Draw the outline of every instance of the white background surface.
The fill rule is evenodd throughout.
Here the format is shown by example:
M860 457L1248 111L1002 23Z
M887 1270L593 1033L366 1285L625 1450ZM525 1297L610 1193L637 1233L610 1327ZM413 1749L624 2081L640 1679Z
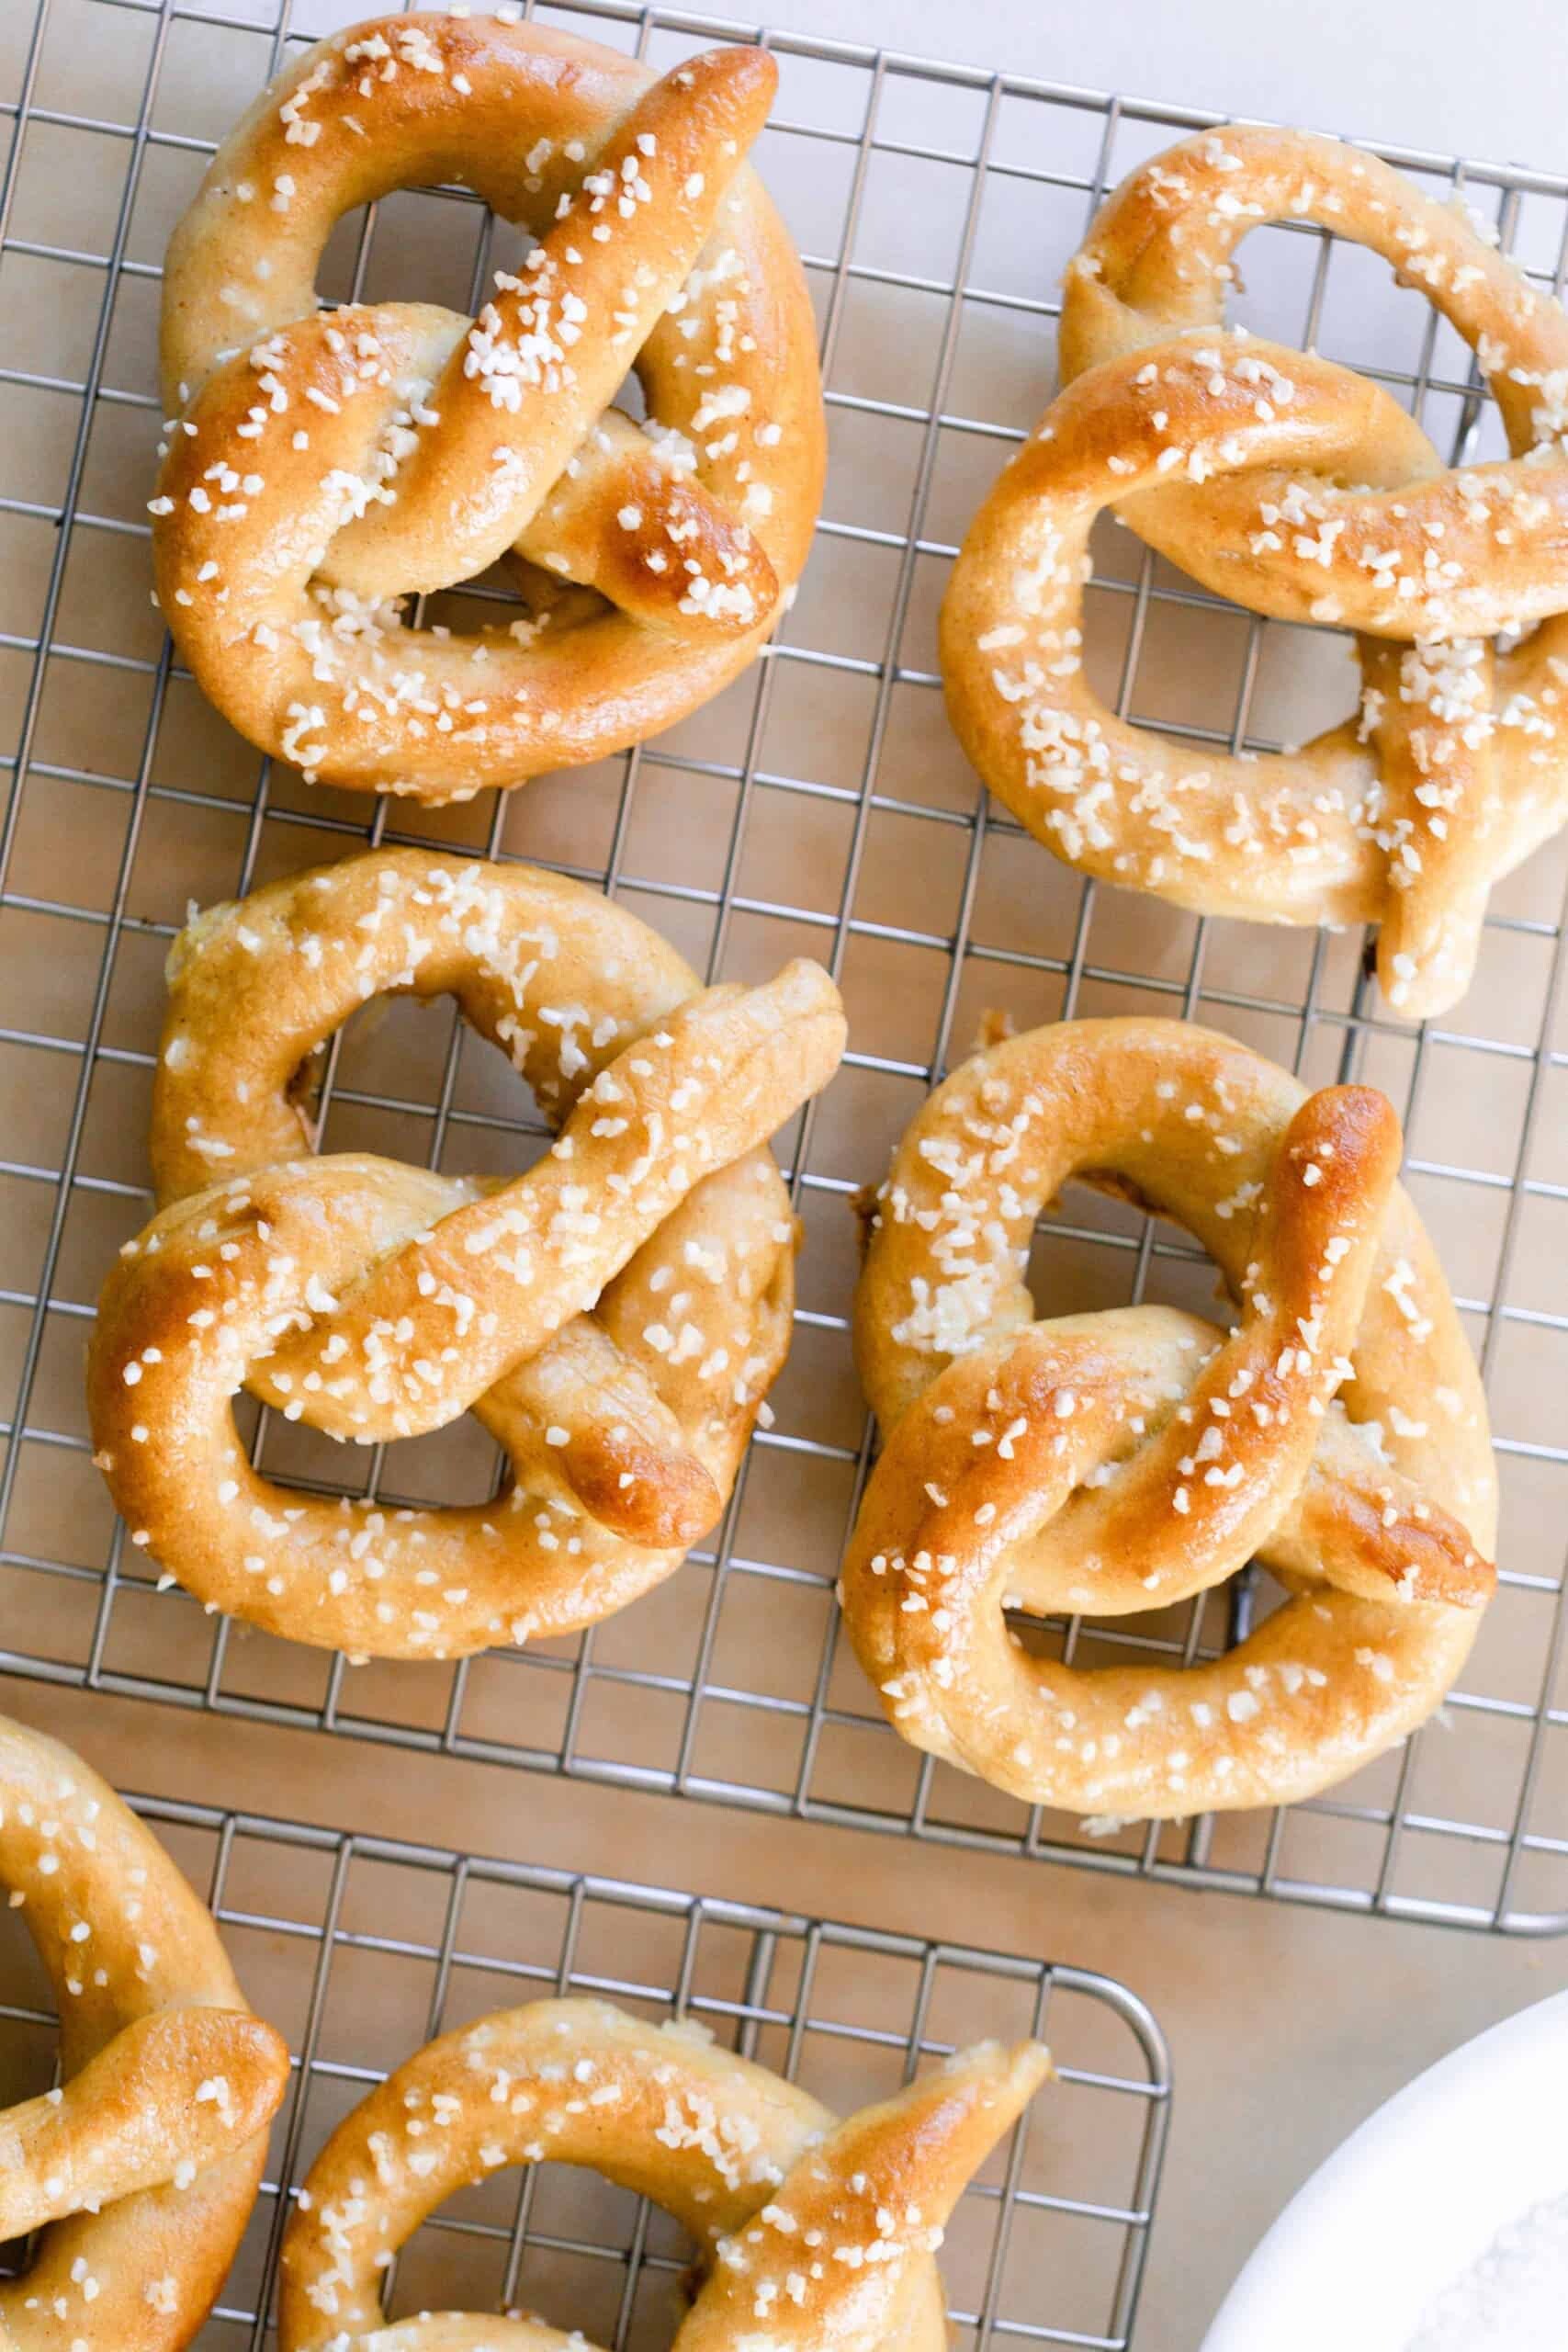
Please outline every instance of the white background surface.
M1043 79L1267 119L1488 160L1561 169L1568 145L1563 94L1568 55L1568 14L1557 0L770 0L764 14L773 26L1029 74Z

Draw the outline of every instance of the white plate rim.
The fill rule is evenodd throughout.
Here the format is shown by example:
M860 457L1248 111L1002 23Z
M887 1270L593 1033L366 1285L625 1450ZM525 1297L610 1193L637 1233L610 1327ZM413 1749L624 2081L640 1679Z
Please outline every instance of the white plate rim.
M1517 2013L1450 2052L1376 2110L1325 2161L1271 2225L1238 2277L1203 2341L1202 2352L1404 2352L1435 2297L1472 2265L1501 2230L1536 2204L1568 2191L1568 1994L1562 1991Z

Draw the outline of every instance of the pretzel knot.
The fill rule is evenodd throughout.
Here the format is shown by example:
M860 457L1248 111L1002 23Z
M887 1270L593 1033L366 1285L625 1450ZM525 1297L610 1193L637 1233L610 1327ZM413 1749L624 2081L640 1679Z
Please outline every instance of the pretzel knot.
M1134 173L1111 198L1067 273L1060 336L1065 390L995 487L964 542L942 616L942 660L953 723L981 775L1047 847L1081 870L1211 913L1283 922L1380 922L1378 973L1389 1003L1414 1019L1448 1009L1470 984L1490 887L1562 825L1568 809L1563 684L1568 659L1568 318L1454 212L1424 198L1377 159L1323 138L1240 127L1187 141ZM1360 713L1297 751L1253 758L1178 742L1118 718L1085 683L1080 647L1090 526L1111 504L1150 545L1207 585L1261 614L1357 630L1363 688ZM1315 356L1222 330L1233 252L1248 229L1276 220L1313 220L1373 249L1423 291L1472 345L1495 395L1514 454L1509 461L1445 469L1416 423L1377 386ZM1540 623L1507 651L1490 639Z
M676 2338L677 2352L944 2352L949 2341L934 2252L962 2189L1051 2071L1042 2045L980 2045L841 2125L808 2094L769 2070L716 2047L684 2023L653 2028L597 2001L562 1998L491 2015L423 2048L346 2117L318 2156L283 2244L279 2352L593 2352L581 2335L563 2335L532 2320L430 2312L387 2328L379 2307L387 2262L442 2200L504 2166L549 2161L590 2167L667 2210L696 2240L706 2276Z
M104 1291L88 1364L89 1404L100 1465L137 1543L207 1601L292 1637L363 1655L446 1657L592 1624L660 1580L721 1515L750 1432L789 1345L795 1227L766 1138L833 1074L845 1042L838 991L818 966L796 961L766 986L705 988L656 933L592 891L536 870L406 851L376 853L283 882L199 918L175 944L152 1118L152 1157L162 1213L124 1251ZM515 1179L449 1176L358 1153L317 1158L294 1091L311 1054L359 1004L385 991L454 995L471 1026L508 1052L558 1133L541 1160ZM496 1502L420 1510L312 1496L269 1481L245 1458L231 1411L240 1386L327 1435L371 1445L434 1430L471 1408L510 1457L511 1488Z
M0 2341L16 2352L51 2352L77 2342L148 2352L175 2352L192 2340L213 2303L247 2222L260 2181L269 2123L288 2081L288 2048L247 2008L209 1916L157 1841L102 1780L57 1742L0 1717L0 1871L49 1975L60 2017L62 2087L0 2112L0 2235L8 2242L44 2233L29 2268L0 2283Z
M1346 1776L1429 1715L1462 1666L1492 1585L1496 1485L1480 1383L1431 1247L1396 1179L1400 1131L1384 1097L1360 1087L1314 1092L1241 1046L1185 1023L1109 1019L1040 1030L978 1053L931 1096L902 1141L879 1199L853 1312L861 1374L886 1438L845 1561L841 1597L853 1645L905 1737L1017 1794L1071 1811L1155 1817L1295 1800ZM1193 1316L1153 1305L1037 1320L1024 1276L1035 1216L1075 1175L1187 1226L1217 1261L1239 1310L1229 1336ZM1080 1668L1028 1653L1008 1630L1004 1609L1113 1617L1163 1608L1220 1584L1256 1555L1292 1596L1235 1649L1193 1668Z
M672 723L735 677L758 650L804 562L823 485L825 436L810 299L786 232L744 160L769 111L777 69L761 50L734 47L690 59L658 81L629 58L534 24L417 14L388 17L335 35L302 54L222 144L170 247L161 354L171 437L152 514L158 597L183 655L222 714L263 749L333 783L447 800L604 755ZM536 241L471 319L426 304L382 303L317 316L316 276L332 227L344 213L410 183L460 180ZM400 623L398 599L471 580L504 557L524 587L525 616L466 634ZM639 378L649 422L641 427L611 404L629 368Z

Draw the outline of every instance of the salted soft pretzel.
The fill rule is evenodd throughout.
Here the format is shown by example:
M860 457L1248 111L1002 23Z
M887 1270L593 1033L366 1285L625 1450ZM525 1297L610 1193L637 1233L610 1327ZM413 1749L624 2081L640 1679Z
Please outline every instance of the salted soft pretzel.
M452 2193L506 2166L548 2161L587 2166L670 2211L696 2241L706 2276L675 2341L686 2352L944 2352L949 2341L934 2252L964 2187L1050 2072L1042 2045L980 2045L841 2125L809 2095L768 2069L714 2046L688 2025L649 2026L600 2001L561 1998L492 2015L425 2046L346 2117L316 2159L282 2247L279 2352L541 2352L589 2344L525 2318L428 2312L388 2327L380 2316L384 2267L428 2214Z
M1237 1043L1190 1024L1127 1019L1066 1023L982 1049L932 1094L903 1138L877 1200L853 1313L857 1363L885 1438L846 1558L840 1592L850 1634L891 1721L907 1738L1019 1795L1078 1813L1160 1817L1296 1800L1344 1777L1429 1716L1462 1666L1492 1586L1497 1487L1480 1382L1433 1250L1396 1178L1400 1129L1385 1098L1361 1086L1316 1092ZM1025 1273L1036 1216L1074 1176L1169 1216L1190 1229L1223 1270L1239 1318L1228 1336L1195 1317L1154 1305L1037 1320ZM1258 1555L1292 1596L1238 1647L1203 1665L1083 1669L1028 1653L1010 1633L1003 1610L1113 1616L1157 1609L1217 1585Z
M0 2240L44 2233L23 2275L0 2282L0 2345L19 2352L175 2352L191 2342L215 2301L254 2205L266 2151L266 2130L289 2078L287 2045L246 2007L210 1917L156 1839L101 1779L62 1745L0 1717L0 1876L27 1925L52 1987L60 2017L62 2087L0 2112Z
M951 717L980 775L1045 845L1079 869L1204 912L1285 922L1380 922L1378 973L1390 1005L1414 1019L1447 1010L1470 984L1489 890L1568 816L1563 665L1568 657L1568 318L1456 212L1432 202L1376 158L1322 137L1237 126L1187 141L1134 172L1110 198L1066 276L1059 346L1066 388L993 490L965 539L942 610L942 661ZM1089 531L1107 505L1202 583L1271 616L1337 623L1360 632L1361 710L1300 750L1254 758L1184 744L1116 718L1085 682L1080 647ZM1446 469L1416 422L1376 385L1319 357L1223 330L1235 246L1261 220L1312 220L1384 255L1471 343L1497 400L1514 455L1507 462ZM1534 621L1540 625L1507 651L1488 640Z
M661 78L610 49L503 15L382 17L336 34L300 55L224 141L172 243L164 279L161 359L171 439L152 512L157 594L183 656L221 713L262 748L329 782L446 800L607 754L671 724L730 681L755 654L803 566L821 494L825 435L811 306L795 249L744 158L767 117L777 69L761 50L736 46L689 59ZM457 181L538 240L516 273L501 272L476 319L420 303L357 304L318 316L315 277L333 225L346 211L411 184ZM468 635L400 624L396 600L468 580L504 556L521 571L527 615ZM649 420L641 429L610 404L629 369L639 378Z
M750 1430L789 1345L796 1227L766 1138L831 1077L845 1042L839 994L818 966L795 961L766 986L705 988L659 935L599 894L538 870L423 852L381 851L296 876L199 917L175 944L153 1109L152 1155L161 1213L124 1250L106 1286L88 1362L89 1403L98 1460L136 1543L207 1601L294 1638L364 1655L445 1657L594 1623L663 1578L721 1514ZM558 1134L542 1159L513 1180L450 1176L359 1153L318 1158L293 1090L311 1054L358 1005L386 991L454 995L473 1028L509 1052ZM472 1409L510 1456L511 1490L492 1503L416 1510L321 1498L278 1485L250 1466L231 1405L240 1386L326 1434L367 1444L427 1432Z

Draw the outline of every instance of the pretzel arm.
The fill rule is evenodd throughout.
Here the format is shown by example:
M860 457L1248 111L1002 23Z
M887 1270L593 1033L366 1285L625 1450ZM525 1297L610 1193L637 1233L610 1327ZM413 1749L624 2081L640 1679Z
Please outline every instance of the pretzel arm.
M594 1080L545 1159L502 1191L453 1210L426 1236L373 1266L344 1297L289 1349L289 1368L304 1380L317 1373L313 1423L330 1434L373 1434L339 1408L327 1375L340 1361L374 1365L387 1434L408 1435L441 1426L466 1408L517 1360L535 1354L571 1315L582 1313L699 1181L753 1149L831 1075L842 1053L845 1023L836 990L819 967L798 961L758 989L710 989L672 1012L654 1036L633 1044ZM474 1314L474 1283L488 1267L498 1276L485 1317ZM447 1369L446 1346L459 1339L459 1366Z
M1432 1500L1418 1484L1379 1455L1337 1407L1320 1423L1317 1447L1304 1482L1278 1526L1258 1547L1258 1556L1270 1567L1307 1581L1325 1580L1362 1599L1440 1601L1457 1609L1483 1609L1495 1589L1496 1573L1459 1518Z
M778 581L761 542L700 480L690 447L679 434L649 435L615 408L607 408L590 427L536 514L525 522L510 551L553 576L588 586L636 618L685 641L741 635L771 609L778 595ZM380 305L375 333L380 365L392 376L395 398L378 428L377 447L366 469L374 476L376 503L401 509L401 465L417 441L415 419L429 416L434 384L468 332L468 321L430 305ZM371 603L388 594L384 553L362 515L338 530L324 550L315 577L330 587Z
M770 2328L765 2341L784 2352L831 2345L835 2352L878 2352L910 2340L919 2321L941 2331L943 2318L930 2270L910 2257L933 2252L964 2188L1050 2073L1049 2054L1037 2043L1009 2050L982 2044L882 2104L861 2111L798 2161L757 2222L728 2241L676 2340L675 2352L744 2352L759 2318ZM828 2259L802 2258L819 2246Z
M536 1455L542 1446L556 1453L562 1479L598 1524L637 1544L685 1549L709 1532L720 1515L724 1502L709 1471L687 1444L676 1417L659 1396L640 1366L629 1360L592 1318L580 1316L556 1333L547 1348L506 1375L474 1403L475 1415L513 1456Z
M228 2154L265 2127L280 2102L289 2076L287 2046L274 2030L248 2013L192 2007L163 2009L132 2021L59 2089L0 2112L0 2230L7 2239L22 2238L51 2222L164 2185Z
M1318 1443L1325 1402L1340 1384L1359 1317L1401 1150L1398 1125L1386 1101L1368 1089L1338 1088L1310 1096L1291 1122L1275 1160L1253 1260L1258 1268L1235 1333L1195 1371L1181 1406L1107 1486L1077 1497L1032 1550L1024 1589L1036 1604L1116 1612L1168 1606L1237 1571L1269 1537L1302 1485ZM1048 1445L1054 1434L1055 1413L1035 1415L1020 1445Z
M400 470L397 507L368 513L360 523L355 559L359 594L433 591L483 571L525 530L615 392L653 325L688 276L713 228L729 177L765 121L778 77L773 60L755 47L707 51L675 69L644 94L604 148L596 169L530 253L519 278L502 281L428 396L440 431L419 440ZM732 158L727 174L716 167L721 153Z
M679 458L690 450L642 432L615 408L604 410L516 545L517 552L549 572L580 581L647 626L684 641L742 636L774 608L779 594L778 578L760 540Z

